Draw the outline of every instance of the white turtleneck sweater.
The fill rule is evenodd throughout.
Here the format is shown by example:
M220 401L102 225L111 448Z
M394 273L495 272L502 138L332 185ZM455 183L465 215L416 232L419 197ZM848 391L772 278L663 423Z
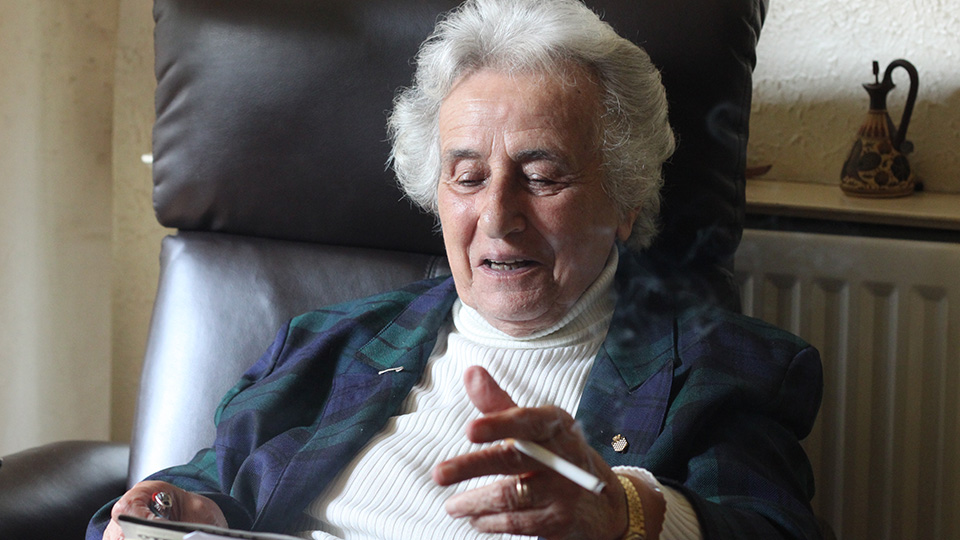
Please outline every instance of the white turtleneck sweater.
M514 338L494 328L478 312L456 300L450 323L442 329L419 383L410 392L400 410L305 511L308 520L320 529L304 533L306 539L412 539L527 538L522 536L481 534L471 528L467 520L449 518L442 505L447 498L491 482L493 478L475 478L447 488L433 483L430 470L439 462L483 447L468 441L463 430L468 422L480 416L463 389L463 373L468 366L482 365L521 408L555 405L575 415L590 368L609 327L616 298L612 285L618 257L614 249L605 268L565 317L554 326L525 338ZM665 488L640 468L617 468L620 473L632 474L663 490L669 507L663 538L699 538L699 526L686 498ZM668 536L672 529L681 536Z

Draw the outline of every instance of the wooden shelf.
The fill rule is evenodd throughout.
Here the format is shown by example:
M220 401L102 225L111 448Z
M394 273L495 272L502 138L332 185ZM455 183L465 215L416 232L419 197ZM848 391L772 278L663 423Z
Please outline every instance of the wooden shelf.
M889 199L875 199L851 197L843 193L838 184L833 185L791 182L762 179L748 179L746 183L746 210L748 214L783 216L842 221L949 230L960 230L960 194L921 192L905 197Z

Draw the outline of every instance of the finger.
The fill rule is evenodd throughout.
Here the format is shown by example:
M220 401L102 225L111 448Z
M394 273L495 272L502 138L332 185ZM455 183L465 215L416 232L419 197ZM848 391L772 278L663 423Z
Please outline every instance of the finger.
M111 510L111 516L114 521L121 515L128 515L140 518L151 519L155 517L149 506L149 501L150 493L146 494L139 492L130 491L114 504Z
M102 540L124 540L124 536L122 530L117 522L111 521L106 528L103 535Z
M154 494L161 491L166 492L173 498L174 504L166 517L178 521L181 515L180 511L181 495L184 491L168 483L159 481L143 481L138 483L125 493L114 505L111 511L111 518L115 523L120 515L129 515L146 519L161 519L153 512L152 507Z
M111 516L114 521L121 515L127 515L145 519L155 519L156 517L150 510L147 503L139 499L122 499L116 503L111 511Z
M481 413L486 414L511 408L516 407L515 403L486 370L479 366L469 366L464 373L464 383L467 394L473 404Z
M470 517L470 524L476 530L483 533L502 533L513 534L550 539L559 538L585 538L590 536L584 531L577 531L574 527L573 511L565 511L561 508L552 506L545 508L540 508L517 512L509 512ZM591 534L603 526L591 529Z
M557 486L549 476L538 474L523 476L527 487L526 500L521 500L515 476L507 478L450 498L445 505L446 512L455 518L468 518L473 528L481 532L492 533L509 533L552 538L584 538L583 531L577 531L572 527L577 516L582 516L584 508L575 505L576 494L568 493L564 486ZM564 505L562 501L572 503Z
M526 477L528 505L515 506L520 497L515 480L506 485L507 480L498 481L499 496L494 491L480 492L482 488L456 496L461 499L448 501L447 511L456 517L468 518L472 527L478 531L486 533L508 533L542 537L548 539L575 539L596 537L598 531L608 530L619 531L626 527L626 523L616 516L625 516L625 498L622 490L611 489L601 497L583 490L571 483L557 483L559 478L546 473L537 473ZM466 497L475 491L478 497L471 500Z
M227 527L228 523L220 507L212 500L207 497L197 494L180 490L182 495L180 503L176 506L179 512L179 520L209 524L221 527Z
M542 487L536 484L536 475L526 475L523 480L527 487L526 500L521 500L520 493L517 487L517 476L511 476L469 491L450 497L445 504L445 509L450 516L455 518L474 517L498 513L528 511L538 507L541 501L533 495L544 492Z
M158 519L150 509L150 499L155 491L161 489L165 484L157 482L140 482L124 494L114 505L111 510L111 520L104 531L103 540L121 540L125 538L118 520L119 516L126 515L147 519Z
M440 463L433 468L432 475L434 480L438 485L447 486L472 478L497 474L511 475L536 470L547 470L543 465L525 456L521 452L511 445L495 445L478 451L460 455Z
M575 420L563 409L553 406L532 408L522 408L516 407L509 409L490 413L469 423L466 432L468 439L475 443L492 442L507 438L515 438L542 442L559 437L565 438L569 435L576 437L574 431Z

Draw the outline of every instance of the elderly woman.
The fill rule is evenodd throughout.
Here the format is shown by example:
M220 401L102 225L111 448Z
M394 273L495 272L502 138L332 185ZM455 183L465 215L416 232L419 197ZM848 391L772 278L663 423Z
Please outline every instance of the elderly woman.
M300 316L283 328L271 348L225 398L218 413L218 440L189 464L166 470L133 488L111 507L96 515L87 538L121 538L117 515L149 516L155 493L169 496L171 519L250 529L295 532L309 538L481 538L493 533L562 538L806 538L818 535L809 504L812 488L809 464L797 441L808 433L820 402L820 367L817 352L795 337L748 318L721 311L673 313L659 305L641 254L656 233L661 165L674 149L663 89L647 55L575 0L470 0L443 19L419 51L415 85L401 92L389 121L395 170L408 196L438 216L453 276ZM534 441L604 482L600 492L589 491L520 452L508 439Z

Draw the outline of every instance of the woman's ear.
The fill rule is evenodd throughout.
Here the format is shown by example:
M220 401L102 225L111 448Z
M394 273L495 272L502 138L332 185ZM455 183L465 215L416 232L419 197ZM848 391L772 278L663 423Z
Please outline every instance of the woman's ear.
M617 238L622 242L626 242L632 232L634 223L640 211L640 208L636 208L625 214L621 220L617 228Z

